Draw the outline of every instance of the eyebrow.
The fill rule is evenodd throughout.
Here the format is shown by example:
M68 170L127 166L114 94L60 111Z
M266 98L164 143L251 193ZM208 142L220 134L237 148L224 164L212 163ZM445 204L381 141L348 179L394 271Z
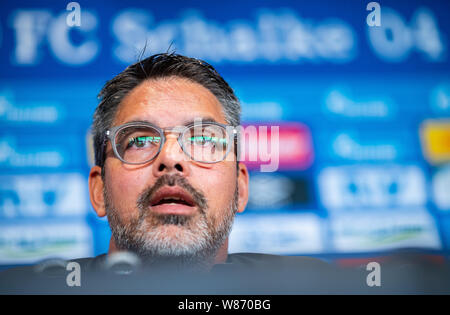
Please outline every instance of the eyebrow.
M196 121L197 120L201 119L201 122L205 122L207 123L212 122L217 123L217 122L214 118L210 117L197 117L196 119L192 120L185 121L184 126L192 124L194 124Z

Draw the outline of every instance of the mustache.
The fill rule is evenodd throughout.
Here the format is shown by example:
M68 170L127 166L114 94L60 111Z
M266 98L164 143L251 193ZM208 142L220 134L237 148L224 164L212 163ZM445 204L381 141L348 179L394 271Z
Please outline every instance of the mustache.
M145 189L140 195L137 201L137 205L141 212L145 211L151 205L151 201L156 192L161 188L165 186L178 186L185 190L191 196L201 212L204 213L208 207L206 198L205 198L204 194L196 189L190 184L186 178L178 174L171 175L169 174L165 174L157 179L155 184Z

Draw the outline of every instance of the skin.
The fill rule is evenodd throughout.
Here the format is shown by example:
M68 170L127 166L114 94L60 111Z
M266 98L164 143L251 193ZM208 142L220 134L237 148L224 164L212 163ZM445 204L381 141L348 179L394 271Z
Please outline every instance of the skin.
M205 195L209 206L208 215L218 220L222 217L234 195L237 183L239 189L238 204L238 212L244 211L248 200L248 172L244 164L239 163L239 169L236 173L236 161L228 158L224 161L213 164L203 164L187 159L177 141L177 134L166 133L167 140L158 156L151 162L141 165L134 165L124 164L114 156L110 141L107 145L107 157L105 163L105 180L101 176L101 168L97 166L92 167L89 177L90 200L98 216L103 217L106 213L103 189L106 184L115 207L120 211L121 219L127 222L138 215L136 203L139 194L148 186L154 184L159 177L165 174L178 174L186 178L191 185ZM117 111L113 126L117 126L133 120L146 120L162 128L180 126L199 118L211 118L220 123L226 124L221 104L212 93L201 85L183 78L172 77L161 79L145 81L131 91L122 101ZM228 252L228 238L221 247L214 259L215 263L225 262ZM109 253L119 250L111 237ZM176 233L178 228L175 224L167 233ZM229 155L235 155L232 150Z

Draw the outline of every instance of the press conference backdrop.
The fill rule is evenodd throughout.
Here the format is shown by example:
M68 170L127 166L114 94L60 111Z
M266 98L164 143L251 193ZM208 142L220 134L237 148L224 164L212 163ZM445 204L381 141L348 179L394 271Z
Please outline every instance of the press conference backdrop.
M74 7L67 11L68 1L18 1L0 2L0 265L29 264L48 257L78 258L107 252L110 235L107 220L97 218L89 202L87 180L93 157L89 130L99 91L104 83L137 59L146 45L145 55L170 51L204 59L214 65L235 90L243 105L243 123L247 126L279 126L279 164L276 172L262 172L260 167L271 163L262 159L250 163L250 198L246 212L237 216L230 240L230 252L258 252L293 255L372 255L406 247L448 253L450 246L450 68L449 60L450 1L377 1L381 7L381 26L368 26L368 0L274 1L77 1L81 13L78 27Z

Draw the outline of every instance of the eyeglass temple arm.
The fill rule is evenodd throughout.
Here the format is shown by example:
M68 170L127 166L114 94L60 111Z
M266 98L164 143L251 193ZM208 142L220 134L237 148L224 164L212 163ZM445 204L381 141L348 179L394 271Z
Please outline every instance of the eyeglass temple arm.
M103 164L104 166L106 151L105 153L106 147L106 145L110 134L110 130L107 130L104 135L103 138L101 145L100 153L100 157L99 160L102 165L97 165L103 168Z

